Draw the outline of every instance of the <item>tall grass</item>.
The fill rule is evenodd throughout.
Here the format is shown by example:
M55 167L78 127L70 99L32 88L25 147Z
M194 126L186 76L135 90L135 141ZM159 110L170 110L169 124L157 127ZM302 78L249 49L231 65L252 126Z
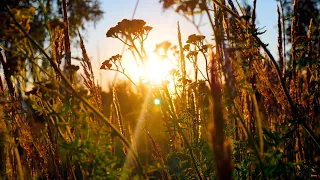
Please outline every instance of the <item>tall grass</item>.
M2 50L0 58L5 81L1 83L0 174L3 179L153 179L286 179L319 177L319 107L319 42L312 39L312 30L315 25L311 19L307 35L299 34L298 1L294 1L291 31L291 49L286 49L285 22L282 3L277 7L278 19L278 58L275 58L260 38L262 33L256 24L256 5L259 1L254 0L250 13L236 1L228 0L177 1L161 0L165 8L172 8L197 27L199 35L191 34L185 43L180 36L184 30L177 23L177 39L174 43L168 42L157 44L155 52L179 65L170 72L170 80L156 86L149 83L134 82L124 69L121 55L115 55L102 63L100 70L120 72L134 86L117 84L108 93L102 91L95 78L91 61L88 55L81 35L78 30L79 44L83 56L79 58L81 67L72 64L68 19L67 2L63 1L64 21L57 19L46 19L50 36L49 48L43 47L29 35L28 24L23 24L7 5L5 9L15 26L24 38L20 43L18 51L28 64L29 68L12 71ZM107 38L116 38L128 46L138 64L142 64L141 71L145 71L148 58L144 45L152 28L145 21L136 19L130 20L124 19L106 32ZM208 18L213 37L202 36L196 19ZM188 74L186 68L190 64L194 73ZM160 104L152 104L154 98L160 99ZM140 79L147 79L147 74L142 72ZM32 83L32 90L26 90L26 85ZM199 68L199 64L205 64L204 69ZM65 66L59 67L64 60ZM32 74L32 81L27 75ZM208 44L210 38L214 40Z

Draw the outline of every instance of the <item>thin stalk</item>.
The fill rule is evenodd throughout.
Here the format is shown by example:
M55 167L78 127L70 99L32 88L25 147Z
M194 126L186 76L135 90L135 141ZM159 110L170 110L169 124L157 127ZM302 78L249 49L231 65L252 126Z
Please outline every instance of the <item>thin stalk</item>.
M131 43L131 48L132 46L138 55L141 61L144 68L145 70L146 66L145 68L145 61L144 63L145 58L144 57L140 52L134 42L133 38L130 36L128 36L128 38ZM120 39L119 37L118 39Z
M124 75L135 87L139 89L139 88L129 76L125 73L119 70L113 69L109 69L107 70L118 72Z
M200 73L204 79L204 80L209 82L209 81L208 77L207 79L205 75L197 65L197 71L201 72ZM190 62L194 64L195 62L190 59L189 60ZM196 55L195 58L197 58Z
M283 5L282 0L279 0L280 4L282 18L282 22L283 38L283 56L284 66L284 70L283 74L285 74L286 68L286 35L285 28L286 30L285 25L285 19Z
M205 0L202 0L202 2L206 7L205 6L205 11L207 15L212 29L214 30L215 29L213 21L210 14L209 9L206 4Z
M66 57L65 68L66 68L71 65L71 55L70 44L69 27L68 15L67 4L67 0L62 0L63 17L65 25L64 32L64 37L65 49ZM72 81L72 78L70 77L71 78L70 80Z
M236 0L236 4L237 2L238 7L240 10L243 16L244 15L245 15L244 11L240 4L238 0Z
M189 18L187 18L189 17L183 14L179 13L177 13L186 19L184 20L186 20L193 24L194 28L195 27L198 34L203 35L203 34L200 29L200 24L201 24L200 22L198 26L195 22L196 21L194 21ZM208 43L207 39L205 39L205 42ZM202 19L203 15L202 17L202 13L200 18Z
M253 0L253 6L251 20L252 20L251 25L253 28L255 26L256 14L256 4L257 0Z
M211 85L210 79L209 76L209 70L208 61L207 57L203 51L200 52L203 54L205 61L206 72L207 78L204 78L208 80L209 85ZM198 47L199 49L200 51L200 47Z
M20 180L24 180L24 176L22 168L20 156L18 150L18 148L14 145L13 144L14 148L14 155L16 159L17 162L18 176Z
M280 13L279 6L277 5L278 21L278 47L279 59L280 67L282 75L281 77L284 78L285 73L284 72L285 68L285 64L284 60L283 56L284 55L282 54L286 52L283 52L282 43L283 45L282 40L282 34L281 19L280 20L281 15Z
M178 38L180 53L180 62L181 68L180 66L182 73L182 85L183 83L182 88L182 103L184 104L186 101L186 79L185 81L186 77L186 67L185 58L184 56L182 43L180 27L179 22L177 22L178 34Z
M254 94L251 94L253 101L254 106L257 120L258 124L259 142L260 140L260 154L263 155L264 149L263 134L262 125L262 121L260 115L259 108L256 97Z

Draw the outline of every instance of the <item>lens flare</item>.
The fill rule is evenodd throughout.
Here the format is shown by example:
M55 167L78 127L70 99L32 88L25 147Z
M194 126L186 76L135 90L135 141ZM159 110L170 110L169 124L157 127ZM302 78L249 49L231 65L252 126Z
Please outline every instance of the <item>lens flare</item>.
M160 105L161 102L160 99L156 98L158 99L154 99L154 105Z

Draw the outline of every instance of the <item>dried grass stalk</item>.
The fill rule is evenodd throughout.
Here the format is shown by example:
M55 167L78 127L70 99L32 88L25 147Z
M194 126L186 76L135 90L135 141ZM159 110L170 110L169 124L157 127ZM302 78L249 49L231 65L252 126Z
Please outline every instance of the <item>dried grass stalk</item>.
M65 52L65 69L69 69L67 68L71 66L71 55L70 40L69 29L68 12L67 0L62 0L63 15L64 23L65 23L64 34ZM70 77L69 77L72 83L72 77L70 73Z
M283 45L282 38L282 33L281 20L281 16L278 4L277 6L278 20L277 26L278 24L278 50L279 56L280 70L282 74L282 78L284 76L285 72L285 62L283 56L283 50L282 43Z

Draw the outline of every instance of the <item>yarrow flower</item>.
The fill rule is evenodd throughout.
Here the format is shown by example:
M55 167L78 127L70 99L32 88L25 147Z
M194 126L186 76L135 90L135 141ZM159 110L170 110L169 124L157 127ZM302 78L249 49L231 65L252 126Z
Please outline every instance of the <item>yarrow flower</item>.
M118 54L114 56L113 56L107 60L105 60L102 64L100 68L101 69L107 70L108 69L110 70L112 66L113 63L116 67L118 67L116 63L121 61L122 57L122 56Z
M120 22L118 22L118 24L116 26L112 27L107 31L106 36L107 37L118 38L123 37L128 38L132 38L132 40L139 38L146 39L142 36L147 36L152 29L152 27L148 26L146 26L146 22L142 20L136 19L132 20L124 19Z

